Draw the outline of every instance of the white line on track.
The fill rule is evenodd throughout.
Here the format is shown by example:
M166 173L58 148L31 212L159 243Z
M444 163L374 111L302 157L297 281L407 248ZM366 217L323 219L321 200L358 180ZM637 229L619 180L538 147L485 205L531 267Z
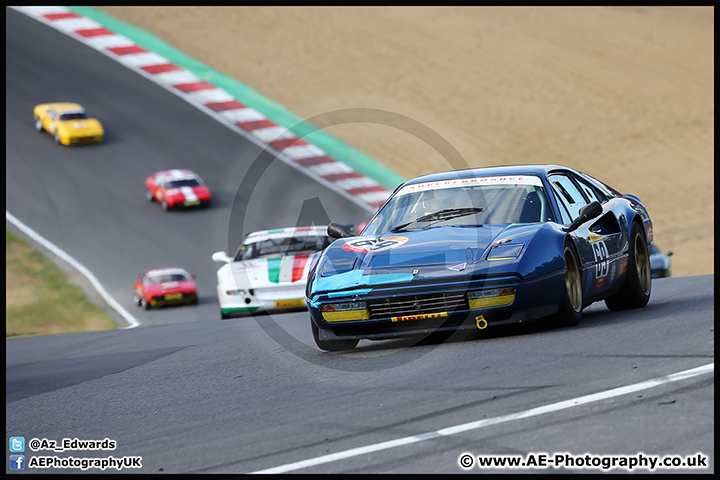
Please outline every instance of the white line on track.
M252 472L258 474L268 473L273 474L284 473L358 456L378 451L382 451L431 439L439 438L506 422L528 418L620 396L708 373L714 372L714 363L698 367L673 374L637 383L554 403L519 412L471 422L449 427L434 431L351 449L335 453Z
M46 239L26 225L6 210L6 219L29 237L69 264L86 277L93 287L105 302L125 319L129 324L128 328L133 328L139 326L140 322L120 305L105 289L95 276L84 266L64 251Z

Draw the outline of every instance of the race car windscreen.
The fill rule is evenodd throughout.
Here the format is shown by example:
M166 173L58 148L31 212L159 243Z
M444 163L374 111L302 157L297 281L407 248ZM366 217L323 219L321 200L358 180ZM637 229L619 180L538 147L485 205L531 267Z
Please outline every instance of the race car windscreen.
M163 274L149 275L146 280L146 283L152 284L156 284L172 282L177 282L190 280L187 276L181 273L171 273Z
M87 119L89 118L85 113L81 112L73 112L71 113L65 113L60 115L59 118L60 121L76 120L83 119Z
M433 182L405 186L399 190L365 228L363 235L376 235L413 229L452 225L488 225L544 222L552 218L549 205L540 178L532 176L520 177L484 177Z
M165 184L165 188L170 188L191 187L199 186L202 184L198 180L193 178L187 179L170 180Z
M309 254L326 248L334 239L327 236L308 235L300 237L270 238L263 239L256 242L243 245L236 256L236 261L272 256L280 256L302 254Z

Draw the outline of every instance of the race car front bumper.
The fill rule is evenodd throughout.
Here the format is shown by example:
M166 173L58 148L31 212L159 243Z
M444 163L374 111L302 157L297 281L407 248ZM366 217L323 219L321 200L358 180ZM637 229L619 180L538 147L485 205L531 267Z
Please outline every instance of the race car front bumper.
M489 279L464 283L448 283L422 286L390 285L372 289L359 295L344 295L340 292L316 295L313 299L309 299L311 319L318 328L318 335L321 340L338 340L365 339L378 340L429 334L437 332L476 329L483 329L490 325L500 325L525 322L552 315L557 312L564 287L564 271L560 271L528 280L512 277Z

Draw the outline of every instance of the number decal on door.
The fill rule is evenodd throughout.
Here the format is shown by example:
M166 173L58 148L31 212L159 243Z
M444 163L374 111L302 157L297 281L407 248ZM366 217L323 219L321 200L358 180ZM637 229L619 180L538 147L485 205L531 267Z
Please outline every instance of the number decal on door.
M596 290L600 290L604 283L608 273L609 267L609 260L608 262L609 253L606 244L601 239L592 243L593 252L596 264L595 267L595 278Z

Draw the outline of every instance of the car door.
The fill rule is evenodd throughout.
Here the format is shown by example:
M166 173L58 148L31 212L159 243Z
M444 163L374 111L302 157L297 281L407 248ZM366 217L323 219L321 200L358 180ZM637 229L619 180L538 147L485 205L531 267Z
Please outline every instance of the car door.
M46 114L43 118L43 123L44 121L45 128L49 133L54 134L57 128L57 111L54 109L48 109Z
M601 237L595 234L591 235L590 228L596 222L586 222L569 234L574 238L579 257L581 268L581 277L583 281L583 295L586 299L596 294L598 285L602 289L606 276L608 252L607 247ZM579 187L573 180L568 171L549 174L548 178L552 191L560 210L561 223L568 225L579 216L580 210L590 202L583 194ZM597 278L603 279L598 284Z
M144 274L139 276L135 279L134 286L135 293L138 299L142 299L145 298L143 286Z
M567 216L574 221L582 207L594 201L603 205L603 214L589 222L582 225L572 234L575 239L583 270L584 298L589 299L602 294L612 288L613 282L622 266L622 248L628 233L623 230L614 210L603 193L581 177L570 172L555 174L549 177L555 196L567 211Z
M162 175L158 175L153 178L154 187L153 185L153 194L158 202L162 202L163 198L162 191L164 187L164 178Z

